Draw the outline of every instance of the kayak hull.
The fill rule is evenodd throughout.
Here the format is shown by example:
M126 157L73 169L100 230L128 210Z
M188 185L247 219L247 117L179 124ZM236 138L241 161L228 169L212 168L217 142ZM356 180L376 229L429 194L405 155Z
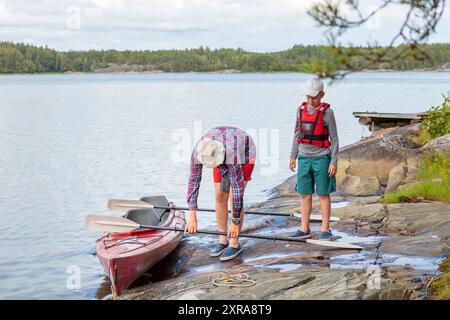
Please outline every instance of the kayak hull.
M111 282L113 295L117 297L136 280L153 266L162 260L176 248L181 240L184 232L179 232L166 230L146 229L138 229L129 232L119 233L105 233L102 238L97 240L96 249L99 260ZM178 228L185 229L185 223L184 212L176 210L170 210L166 219L159 226Z

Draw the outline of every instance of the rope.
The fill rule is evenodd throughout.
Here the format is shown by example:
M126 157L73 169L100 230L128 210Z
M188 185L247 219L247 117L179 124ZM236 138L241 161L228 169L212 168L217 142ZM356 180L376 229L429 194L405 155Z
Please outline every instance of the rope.
M164 298L164 301L171 297L180 293L193 289L202 287L208 285L212 284L217 287L250 287L256 285L256 281L250 279L249 275L245 273L231 274L225 271L224 270L224 274L220 278L211 280L207 282L196 285L192 287L185 288L172 293Z
M226 272L224 273L227 273L220 278L221 279L216 279L211 282L216 286L221 287L248 287L256 285L256 281L248 279L250 278L248 274L244 273L240 273L232 275Z

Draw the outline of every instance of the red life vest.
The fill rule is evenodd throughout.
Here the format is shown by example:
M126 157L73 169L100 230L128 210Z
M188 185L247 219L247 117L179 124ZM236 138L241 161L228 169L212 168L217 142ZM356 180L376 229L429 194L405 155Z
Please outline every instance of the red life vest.
M324 124L323 120L323 116L326 110L330 105L326 103L322 103L316 110L312 115L307 112L307 102L303 102L301 106L298 109L298 127L297 129L299 133L298 143L302 143L314 145L320 147L328 148L330 146L329 135L328 127Z

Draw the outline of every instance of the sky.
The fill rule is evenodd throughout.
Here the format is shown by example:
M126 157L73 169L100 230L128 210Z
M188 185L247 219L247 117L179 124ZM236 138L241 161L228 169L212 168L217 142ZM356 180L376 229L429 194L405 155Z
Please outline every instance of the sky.
M14 41L46 46L60 50L83 50L98 49L143 50L198 48L200 46L215 48L242 48L249 51L270 52L288 49L297 44L327 44L323 28L319 28L307 12L312 4L322 0L119 0L0 0L0 41ZM347 34L343 39L344 43L362 45L376 41L381 44L387 44L398 29L405 12L401 5L393 6L376 16L371 23ZM435 33L428 42L450 42L450 1L447 1L445 13ZM383 0L364 0L363 12L368 12Z

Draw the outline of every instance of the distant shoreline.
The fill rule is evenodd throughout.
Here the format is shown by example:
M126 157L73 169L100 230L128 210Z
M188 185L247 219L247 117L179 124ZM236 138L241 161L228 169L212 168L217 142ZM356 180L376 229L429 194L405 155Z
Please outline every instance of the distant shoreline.
M206 71L202 72L196 71L170 72L158 70L159 71L133 71L99 72L73 72L71 71L67 72L35 73L0 73L0 76L11 76L54 75L82 75L80 74L91 75L97 74L100 75L126 75L137 74L142 75L146 74L150 75L159 74L188 74L186 73L195 74L313 74L309 73L294 71L287 71L265 72L260 71L256 72L247 72L236 70L214 71ZM371 70L366 70L351 72L354 73L376 73L415 72L419 73L424 72L428 72L443 73L450 72L450 69L445 69L439 68L437 69L422 69L400 70L389 69Z
M359 56L352 56L352 48L342 48L342 54L348 58L347 62L343 63L335 54L332 47L324 45L295 45L291 48L275 52L253 52L231 48L213 49L202 47L196 49L174 50L152 50L129 51L106 50L74 51L59 51L46 47L40 47L21 43L5 42L0 41L0 74L59 74L67 72L78 73L104 73L108 74L137 73L141 74L180 73L188 72L222 74L252 73L271 74L296 73L335 73L347 69L368 67L363 72L436 71L450 71L450 64L448 57L450 50L450 43L423 44L419 47L430 59L417 59L413 56L407 55L387 61L380 61L375 63L365 56L371 54L370 48L358 47ZM399 45L391 49L402 53L403 48Z

